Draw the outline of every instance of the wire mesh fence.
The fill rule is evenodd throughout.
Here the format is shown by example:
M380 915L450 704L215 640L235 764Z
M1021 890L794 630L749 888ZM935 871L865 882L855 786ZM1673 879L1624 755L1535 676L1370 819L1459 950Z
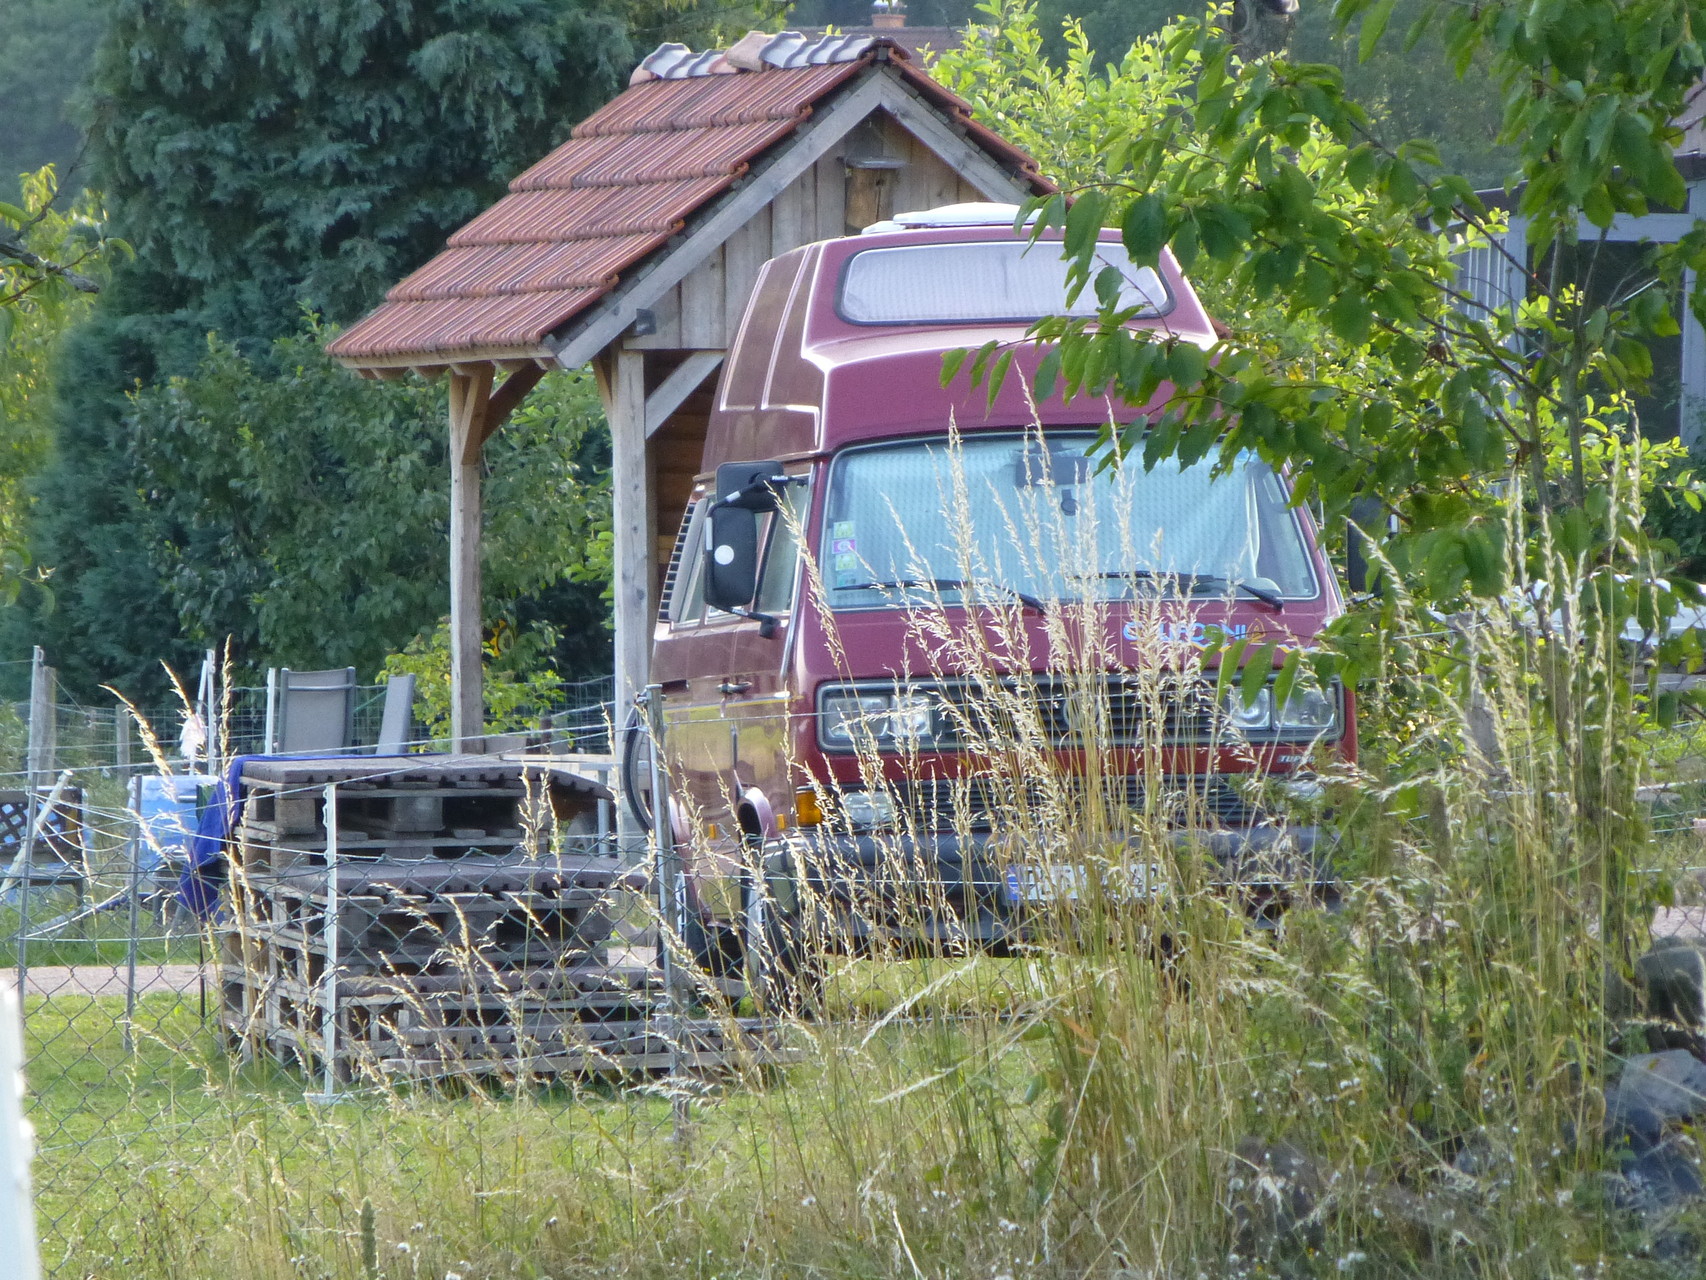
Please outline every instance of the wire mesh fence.
M877 836L855 807L858 783L814 797L826 822L875 850L860 879L802 875L793 898L777 861L689 814L739 899L713 914L664 859L683 849L620 844L610 759L543 752L478 759L255 761L232 795L199 783L187 805L198 823L211 812L220 855L186 878L195 856L140 824L135 790L97 764L77 770L79 824L40 856L81 865L82 884L19 873L0 895L0 957L23 987L43 1257L52 1276L539 1277L547 1255L568 1273L723 1273L750 1259L752 1274L914 1274L906 1254L965 1240L978 1274L1040 1275L1063 1204L1094 1205L1097 1182L1073 1165L1047 1098L1090 1088L1091 1027L1111 992L1147 1002L1153 1021L1116 1028L1124 1081L1150 1080L1184 1112L1246 1087L1192 1074L1229 1014L1190 992L1221 988L1254 1003L1268 978L1224 959L1265 954L1226 910L1227 891L1155 893L1183 873L1178 833L1218 831L1237 815L1222 789L1184 786L1086 800L1079 780L1025 772L977 794L896 790L893 799L987 850L986 869L954 886L917 874L918 827L899 820ZM1687 846L1706 791L1684 781L1649 794L1655 839ZM1319 1039L1266 1043L1303 1075L1333 1070ZM1145 1160L1183 1139L1178 1119L1143 1111ZM1206 958L1173 952L1184 926L1221 947ZM1004 1162L1016 1169L1010 1202L988 1198ZM851 1222L874 1242L863 1256L842 1229ZM825 1178L826 1151L858 1177ZM741 923L733 934L702 927L713 916ZM984 914L1008 932L978 937Z

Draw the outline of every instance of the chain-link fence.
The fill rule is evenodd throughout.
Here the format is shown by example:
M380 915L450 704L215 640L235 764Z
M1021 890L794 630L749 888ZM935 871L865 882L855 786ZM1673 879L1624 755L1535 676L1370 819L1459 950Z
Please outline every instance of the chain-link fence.
M75 793L41 794L7 860L1 957L24 989L30 1113L38 1134L37 1215L49 1275L146 1277L248 1275L341 1280L589 1274L927 1275L951 1258L971 1276L1119 1273L1157 1241L1090 1237L1170 1196L1189 1214L1224 1216L1233 1253L1253 1219L1225 1165L1269 1161L1246 1142L1266 1114L1357 1122L1349 1015L1333 1003L1356 985L1333 969L1308 973L1343 919L1346 937L1453 938L1435 909L1372 895L1276 941L1275 922L1321 887L1284 838L1288 818L1228 777L1178 776L1135 790L1128 772L1053 771L1031 760L975 785L852 778L802 794L763 843L705 805L691 744L729 741L733 720L709 717L661 753L640 736L628 772L679 819L664 843L624 840L613 759L544 749L478 757L272 759L243 763L232 788L204 778L149 810L137 778L99 764L74 770ZM1245 827L1268 830L1272 859L1193 886L1197 853ZM1699 788L1680 782L1647 795L1659 841L1694 841ZM949 880L920 861L923 838L952 832L972 851ZM1448 796L1461 841L1497 807ZM1003 692L1002 725L1057 712L1047 698L1028 709ZM1285 1078L1298 1094L1263 1100Z

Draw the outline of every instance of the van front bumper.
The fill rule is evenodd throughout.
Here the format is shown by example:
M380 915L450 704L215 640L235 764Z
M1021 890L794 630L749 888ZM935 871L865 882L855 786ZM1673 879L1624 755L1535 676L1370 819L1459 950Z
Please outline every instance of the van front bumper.
M992 832L854 832L803 827L765 844L764 871L768 908L798 928L811 924L823 949L859 952L877 944L924 948L998 949L1027 940L1043 903L1058 907L1059 896L1038 897L1036 866L1015 843ZM1242 900L1257 914L1271 913L1302 894L1318 899L1333 897L1325 835L1315 826L1262 826L1171 833L1175 872L1195 859L1206 884ZM1156 867L1147 879L1147 892L1165 893L1166 868ZM1104 861L1130 863L1123 853Z

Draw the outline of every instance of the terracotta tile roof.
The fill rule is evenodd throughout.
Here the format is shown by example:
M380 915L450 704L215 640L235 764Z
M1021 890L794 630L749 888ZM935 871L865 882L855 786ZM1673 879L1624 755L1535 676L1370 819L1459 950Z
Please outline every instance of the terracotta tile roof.
M664 45L641 64L626 91L577 126L564 144L512 181L508 194L456 232L441 253L388 291L386 301L329 345L330 354L350 364L441 364L459 359L546 355L545 338L609 292L625 274L684 230L690 217L736 183L767 151L795 131L825 99L881 58L1000 162L1035 178L1031 159L970 119L969 107L914 67L893 41L862 35L807 39L796 32L773 36L754 33L730 49L697 54L679 45Z

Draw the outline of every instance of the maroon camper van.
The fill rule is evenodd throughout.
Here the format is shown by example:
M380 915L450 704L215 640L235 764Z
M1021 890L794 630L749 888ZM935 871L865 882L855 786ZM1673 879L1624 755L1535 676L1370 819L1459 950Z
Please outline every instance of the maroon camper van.
M1209 634L1264 636L1304 646L1342 609L1340 593L1307 509L1290 505L1284 478L1252 457L1217 478L1210 464L1100 467L1097 432L1149 412L1091 398L1034 400L1029 377L1039 353L1023 343L995 401L962 375L943 387L944 355L995 340L1019 343L1032 320L1065 308L1064 269L1057 247L1015 234L1013 207L970 204L899 217L854 237L811 244L771 260L762 271L717 389L700 475L666 576L651 665L662 694L675 837L686 864L686 944L712 969L797 966L791 928L807 887L826 902L883 861L940 884L945 919L926 923L921 940L1000 948L1013 940L1037 888L982 858L994 821L976 812L978 757L956 733L951 709L963 681L920 636L916 611L930 608L947 628L977 628L992 608L1039 637L1013 675L1049 687L1047 609L1090 596L1103 603L1109 732L1116 741L1137 709L1121 707L1125 679L1161 645L1202 646ZM1204 784L1213 854L1229 862L1283 840L1291 853L1315 857L1316 831L1305 823L1276 824L1228 781L1253 770L1297 782L1319 752L1348 758L1356 749L1349 691L1304 689L1276 707L1270 692L1217 709L1240 727L1236 750L1204 735L1199 712L1168 713L1164 776ZM1133 266L1112 232L1100 252L1123 272L1135 323L1210 345L1211 321L1169 254L1155 271ZM1100 502L1105 518L1058 549L1029 527L1026 512L1045 509L1056 527ZM1137 595L1176 605L1139 636ZM1132 797L1154 782L1136 750L1127 764ZM861 918L843 943L881 923ZM1071 726L1060 725L1060 751L1070 751ZM942 796L957 787L953 821Z

